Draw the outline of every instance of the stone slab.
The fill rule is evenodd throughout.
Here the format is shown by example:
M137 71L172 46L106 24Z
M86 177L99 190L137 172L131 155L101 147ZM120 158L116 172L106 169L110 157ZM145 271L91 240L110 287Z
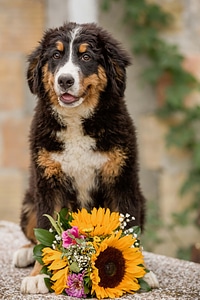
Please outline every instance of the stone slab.
M196 300L200 299L200 264L180 260L160 255L156 255L152 253L144 252L145 261L149 269L151 269L157 276L160 283L160 289L155 289L148 293L136 293L133 295L126 295L120 299L135 300L160 300L167 299L174 300L178 299L183 300L189 299ZM20 293L20 283L23 277L28 275L30 271L30 268L19 269L14 267L11 262L14 251L27 242L20 229L19 226L14 223L4 221L0 221L0 299L13 300L41 300L45 299L58 300L71 300L76 298L64 296L60 296L52 294L40 295L41 294L33 295L24 295Z

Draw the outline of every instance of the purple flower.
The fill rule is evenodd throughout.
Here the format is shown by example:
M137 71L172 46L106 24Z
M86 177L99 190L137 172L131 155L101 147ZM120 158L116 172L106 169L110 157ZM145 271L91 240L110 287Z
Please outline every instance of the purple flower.
M84 236L83 235L79 235L78 227L77 226L73 226L72 228L67 230L62 233L63 247L67 248L71 245L73 244L77 244L76 240L75 240L76 238L80 239L84 239Z
M70 296L80 298L85 298L86 296L85 292L84 294L84 289L83 274L79 273L80 274L70 274L68 277L68 283L67 281L68 288L65 289L66 293Z

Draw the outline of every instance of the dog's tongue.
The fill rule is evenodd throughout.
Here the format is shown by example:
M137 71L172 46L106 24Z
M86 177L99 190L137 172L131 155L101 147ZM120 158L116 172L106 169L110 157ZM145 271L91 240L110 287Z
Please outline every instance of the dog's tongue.
M62 102L67 103L71 103L77 100L77 98L72 95L68 93L64 93L66 94L63 94L60 98Z

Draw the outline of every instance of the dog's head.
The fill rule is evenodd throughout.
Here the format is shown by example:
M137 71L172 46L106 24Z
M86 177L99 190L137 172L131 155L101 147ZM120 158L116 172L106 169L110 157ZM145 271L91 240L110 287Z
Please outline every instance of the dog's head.
M29 57L29 65L27 75L28 82L31 92L42 98L48 93L53 104L64 108L73 107L77 107L82 104L96 106L101 92L108 92L111 98L122 97L124 93L126 81L126 68L130 63L130 59L127 53L123 50L118 42L114 39L104 30L93 23L79 25L75 23L69 23L59 28L48 30L45 34L39 45Z

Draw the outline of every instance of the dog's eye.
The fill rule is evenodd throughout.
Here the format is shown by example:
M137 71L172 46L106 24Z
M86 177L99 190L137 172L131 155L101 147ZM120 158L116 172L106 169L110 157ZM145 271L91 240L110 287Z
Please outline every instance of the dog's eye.
M54 52L52 57L55 59L60 59L61 57L61 56L60 52L56 51L57 52Z
M91 56L90 55L85 53L85 54L82 55L81 59L84 61L90 61L91 60Z

